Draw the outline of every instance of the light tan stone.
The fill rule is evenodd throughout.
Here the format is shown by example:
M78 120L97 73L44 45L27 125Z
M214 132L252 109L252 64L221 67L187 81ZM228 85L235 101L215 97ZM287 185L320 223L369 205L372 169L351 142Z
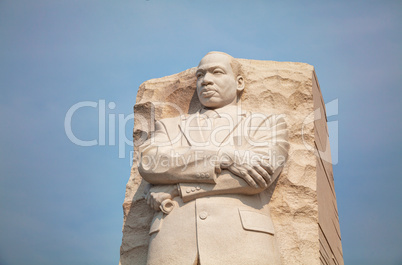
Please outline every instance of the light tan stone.
M328 151L325 147L328 140L324 105L318 83L312 66L302 63L262 61L240 59L246 86L241 99L242 108L254 113L285 114L289 133L289 157L275 187L264 192L265 200L268 201L282 264L343 264L342 251L340 241L339 222L336 207L336 199L334 189L332 167L326 156L324 162L315 150ZM147 138L154 129L155 121L188 113L195 113L201 106L195 91L196 82L195 67L174 75L147 81L140 86L135 107L134 144L134 151L137 152L142 139ZM123 236L120 265L146 264L150 225L154 212L146 203L143 197L146 185L138 172L138 157L134 156L130 178L127 184L125 200L123 205L124 215ZM316 108L322 117L314 122L317 116ZM184 113L180 113L174 106L179 106Z

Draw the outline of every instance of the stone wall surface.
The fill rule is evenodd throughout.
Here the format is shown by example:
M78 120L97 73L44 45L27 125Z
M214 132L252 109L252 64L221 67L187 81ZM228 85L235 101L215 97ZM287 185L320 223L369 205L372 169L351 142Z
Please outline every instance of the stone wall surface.
M263 61L238 59L242 63L246 86L241 99L242 108L257 113L285 115L285 119L288 125L290 149L289 158L275 187L264 192L263 197L270 201L269 205L276 232L282 264L343 264L339 224L328 141L325 108L313 66L302 63ZM177 74L147 81L140 86L134 108L135 117L134 126L134 158L130 177L126 187L126 196L123 204L124 216L123 234L120 265L145 265L149 238L148 233L153 211L146 205L143 195L146 184L138 173L136 152L140 143L152 132L155 120L197 111L201 106L195 93L195 67Z

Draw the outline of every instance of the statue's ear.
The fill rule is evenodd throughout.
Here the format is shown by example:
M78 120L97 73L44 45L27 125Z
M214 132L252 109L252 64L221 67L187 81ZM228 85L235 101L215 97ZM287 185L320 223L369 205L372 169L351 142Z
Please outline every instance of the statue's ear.
M242 92L245 86L243 77L239 75L236 80L237 82L237 91L238 93Z

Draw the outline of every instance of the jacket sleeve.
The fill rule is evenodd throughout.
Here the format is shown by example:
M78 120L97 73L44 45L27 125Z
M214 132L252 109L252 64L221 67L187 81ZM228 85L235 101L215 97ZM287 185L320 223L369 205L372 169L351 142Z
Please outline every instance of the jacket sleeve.
M180 138L172 139L174 133L170 136L166 128L168 126L178 126L178 123L173 121L172 124L165 124L163 120L156 122L154 134L139 148L141 157L138 169L142 177L151 184L159 185L185 183L206 183L215 184L217 175L215 171L216 166L217 150L190 146L175 145L175 141L180 141Z
M274 172L271 176L271 185L280 174L288 155L289 145L287 140L288 136L287 127L284 117L272 116L266 118L252 117L252 114L249 119L245 121L246 128L244 132L242 145L235 147L225 147L219 150L219 156L224 156L233 163L252 163L252 161L261 161L265 163L269 163L273 168ZM250 186L242 179L226 170L223 170L215 180L215 184L201 183L181 183L179 187L184 203L197 198L214 195L229 194L241 194L250 195L257 194L263 191L263 188L255 188Z

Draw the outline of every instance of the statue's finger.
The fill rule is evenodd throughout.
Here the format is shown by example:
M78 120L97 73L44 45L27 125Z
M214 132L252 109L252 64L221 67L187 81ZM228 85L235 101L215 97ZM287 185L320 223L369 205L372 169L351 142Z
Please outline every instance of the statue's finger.
M254 179L256 183L258 183L260 187L265 188L267 187L267 184L263 177L254 169L251 167L247 165L244 165L244 166L247 170L249 175Z
M263 177L268 185L270 184L272 180L271 181L271 177L265 169L261 166L257 164L258 165L254 165L254 169Z
M252 187L258 188L259 187L257 183L254 180L246 171L242 171L241 173L241 177Z
M234 164L233 164L229 167L228 168L229 171L237 176L242 177L242 173L238 167Z
M266 162L262 162L260 165L268 172L268 174L272 175L274 172L273 168L270 164Z

